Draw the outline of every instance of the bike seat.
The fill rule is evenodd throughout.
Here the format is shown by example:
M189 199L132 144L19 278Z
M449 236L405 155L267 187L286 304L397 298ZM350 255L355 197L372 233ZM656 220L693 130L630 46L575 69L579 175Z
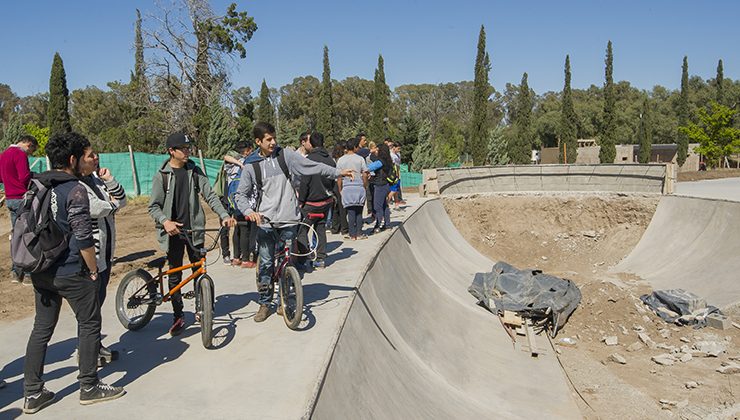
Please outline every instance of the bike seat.
M167 261L167 256L163 256L156 259L152 260L147 263L147 267L150 268L155 268L159 269L163 268Z

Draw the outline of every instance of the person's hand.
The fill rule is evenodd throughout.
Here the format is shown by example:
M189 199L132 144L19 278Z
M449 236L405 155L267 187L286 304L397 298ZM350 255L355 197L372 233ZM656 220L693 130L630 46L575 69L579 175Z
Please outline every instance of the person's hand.
M354 170L350 169L343 169L342 171L341 169L340 175L343 177L348 177L352 180L354 180Z
M183 226L183 224L175 221L168 220L163 223L163 226L165 230L169 236L174 236L180 233L179 227Z
M110 181L114 178L113 177L109 169L107 168L100 168L98 171L98 177L104 181Z
M223 220L222 221L222 226L227 227L234 227L236 224L236 219L232 217L230 217Z
M262 220L262 216L261 214L257 212L253 212L246 216L246 219L250 221L254 222L259 225L259 223L260 225Z

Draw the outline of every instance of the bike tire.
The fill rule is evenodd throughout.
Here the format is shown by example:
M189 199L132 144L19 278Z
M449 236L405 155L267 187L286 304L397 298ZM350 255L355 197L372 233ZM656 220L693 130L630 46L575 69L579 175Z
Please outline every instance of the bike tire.
M150 273L142 269L137 269L126 274L119 284L116 294L116 311L118 319L124 327L132 331L139 330L148 324L151 320L155 312L157 304L152 303L130 307L129 302L133 299L147 295L156 294L156 283ZM136 295L132 294L145 285L147 285L146 291L140 292Z
M212 347L213 331L214 287L212 279L207 275L202 275L198 281L199 306L198 310L200 318L201 335L203 346L208 349Z
M287 327L293 330L297 329L302 320L303 312L303 290L300 275L295 267L289 265L284 268L280 286L280 297L283 308L283 318Z

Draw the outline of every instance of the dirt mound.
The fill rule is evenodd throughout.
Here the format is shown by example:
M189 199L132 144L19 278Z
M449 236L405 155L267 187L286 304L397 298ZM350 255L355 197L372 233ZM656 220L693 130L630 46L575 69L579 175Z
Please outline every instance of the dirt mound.
M454 224L475 248L493 260L507 262L521 268L537 268L545 272L574 280L583 294L582 302L555 341L563 365L576 390L583 398L580 402L584 416L591 418L703 418L709 415L731 416L740 411L733 389L739 386L738 375L718 373L723 364L739 363L740 355L735 345L740 339L740 330L694 329L667 324L648 310L638 298L651 290L643 280L630 276L609 274L608 269L628 254L639 241L651 219L659 200L657 196L585 195L497 195L450 198L443 201ZM726 349L716 357L708 357L696 347L710 341ZM669 353L667 365L657 364L652 358ZM605 340L608 336L611 342L616 338L617 345L606 345Z

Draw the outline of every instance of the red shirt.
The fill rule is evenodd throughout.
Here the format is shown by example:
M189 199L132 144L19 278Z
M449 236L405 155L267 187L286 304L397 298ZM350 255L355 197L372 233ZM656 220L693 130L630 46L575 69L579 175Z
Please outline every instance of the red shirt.
M0 156L0 182L4 183L6 199L22 199L28 187L31 177L27 154L22 148L16 145L10 145Z

